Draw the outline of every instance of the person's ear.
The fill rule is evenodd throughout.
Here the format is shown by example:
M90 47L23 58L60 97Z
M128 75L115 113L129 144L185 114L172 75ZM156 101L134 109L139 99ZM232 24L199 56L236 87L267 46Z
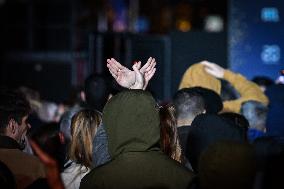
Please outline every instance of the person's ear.
M7 126L5 130L5 135L10 136L8 137L14 138L17 131L17 128L18 126L15 120L14 119L10 119Z
M16 133L17 125L16 121L14 119L10 119L8 125L8 127L7 127L12 134L15 134Z

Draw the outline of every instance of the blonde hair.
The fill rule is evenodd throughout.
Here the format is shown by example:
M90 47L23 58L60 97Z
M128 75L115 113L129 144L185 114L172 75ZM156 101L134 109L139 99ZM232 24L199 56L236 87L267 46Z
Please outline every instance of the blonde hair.
M75 114L72 119L71 126L71 137L72 137L70 145L69 154L69 158L77 163L78 163L87 167L90 168L92 167L92 158L93 140L97 132L97 128L98 128L102 121L102 117L100 113L98 111L89 109L84 109Z

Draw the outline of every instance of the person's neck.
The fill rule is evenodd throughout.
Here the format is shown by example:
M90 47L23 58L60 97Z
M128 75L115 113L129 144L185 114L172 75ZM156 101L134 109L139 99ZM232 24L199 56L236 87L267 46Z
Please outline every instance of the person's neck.
M177 122L177 127L187 126L191 125L191 124L193 120L194 119L178 119Z

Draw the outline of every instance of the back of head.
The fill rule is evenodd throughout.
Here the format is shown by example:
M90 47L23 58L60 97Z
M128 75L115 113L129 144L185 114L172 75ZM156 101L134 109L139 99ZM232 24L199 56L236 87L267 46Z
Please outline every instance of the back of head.
M86 97L86 101L89 108L90 107L96 109L101 112L103 108L108 99L108 97L110 93L110 84L108 78L102 75L96 74L91 74L85 81L85 89L84 89Z
M223 108L223 103L221 98L220 95L213 90L202 87L192 87L191 90L196 91L201 94L201 95L203 98L205 103L205 107L206 113L211 113L216 114L222 110Z
M83 109L78 112L73 116L71 124L71 134L72 140L71 138L69 154L70 159L89 168L92 167L92 156L93 144L93 140L97 132L97 130L102 121L101 114L101 113L95 110L91 109Z
M202 152L207 149L209 145L213 144L219 141L225 140L234 141L244 142L243 136L241 131L236 125L230 124L223 119L217 115L209 114L201 114L196 117L190 126L189 131L187 145L186 155L192 166L195 171L199 171L197 169L198 160Z
M152 96L149 92L141 90L126 90L119 93L110 99L106 105L103 111L103 116L104 124L108 137L108 146L111 157L114 158L120 154L124 152L135 151L140 151L142 152L155 149L156 151L155 145L159 145L160 135L160 126L159 128L160 121L158 111L156 108L156 103Z
M202 189L229 189L251 189L254 183L255 169L254 159L253 152L252 148L247 144L230 141L221 141L209 146L208 149L203 152L200 157L199 164L199 177L200 185Z
M242 115L237 113L229 112L225 112L220 114L219 115L231 124L234 124L239 127L243 134L244 140L247 140L247 132L249 127L249 123L247 119Z
M28 115L31 111L30 104L22 94L16 91L6 90L0 90L0 134L5 134L7 125L8 125L9 121L13 119L15 121L19 124L21 124L22 120L23 117Z
M241 114L248 120L250 128L252 128L263 131L265 130L266 121L268 109L268 107L261 103L257 101L247 101L242 104L241 110Z
M178 119L193 119L199 114L203 113L205 109L205 103L203 98L199 91L194 88L184 88L177 91L173 98L173 103L176 110L177 118Z

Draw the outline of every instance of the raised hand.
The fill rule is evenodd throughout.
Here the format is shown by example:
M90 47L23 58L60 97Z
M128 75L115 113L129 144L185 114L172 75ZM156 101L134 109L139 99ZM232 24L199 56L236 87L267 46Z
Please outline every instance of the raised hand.
M147 62L140 70L140 71L144 76L144 80L145 80L143 88L145 90L149 82L154 75L156 71L156 67L155 69L156 63L155 58L149 57L148 61Z
M113 58L109 59L107 59L107 66L111 74L119 85L126 88L130 88L135 82L135 75L134 71L132 71L127 68L123 66L117 61Z
M134 85L138 83L142 83L140 81L136 81L136 76L138 80L141 74L135 73L135 71L133 67L133 71L125 67L113 58L110 59L107 59L107 66L111 74L115 79L120 86L127 88L133 88L133 84ZM144 81L143 82L143 88L144 90L147 86L149 82L155 73L156 70L155 65L156 67L156 62L154 58L150 57L145 65L141 68L141 62L139 61L136 66L139 71L142 75Z
M202 61L201 65L202 63L204 66L205 71L211 75L217 78L223 78L224 76L224 68L223 68L218 65L217 64L206 61Z

